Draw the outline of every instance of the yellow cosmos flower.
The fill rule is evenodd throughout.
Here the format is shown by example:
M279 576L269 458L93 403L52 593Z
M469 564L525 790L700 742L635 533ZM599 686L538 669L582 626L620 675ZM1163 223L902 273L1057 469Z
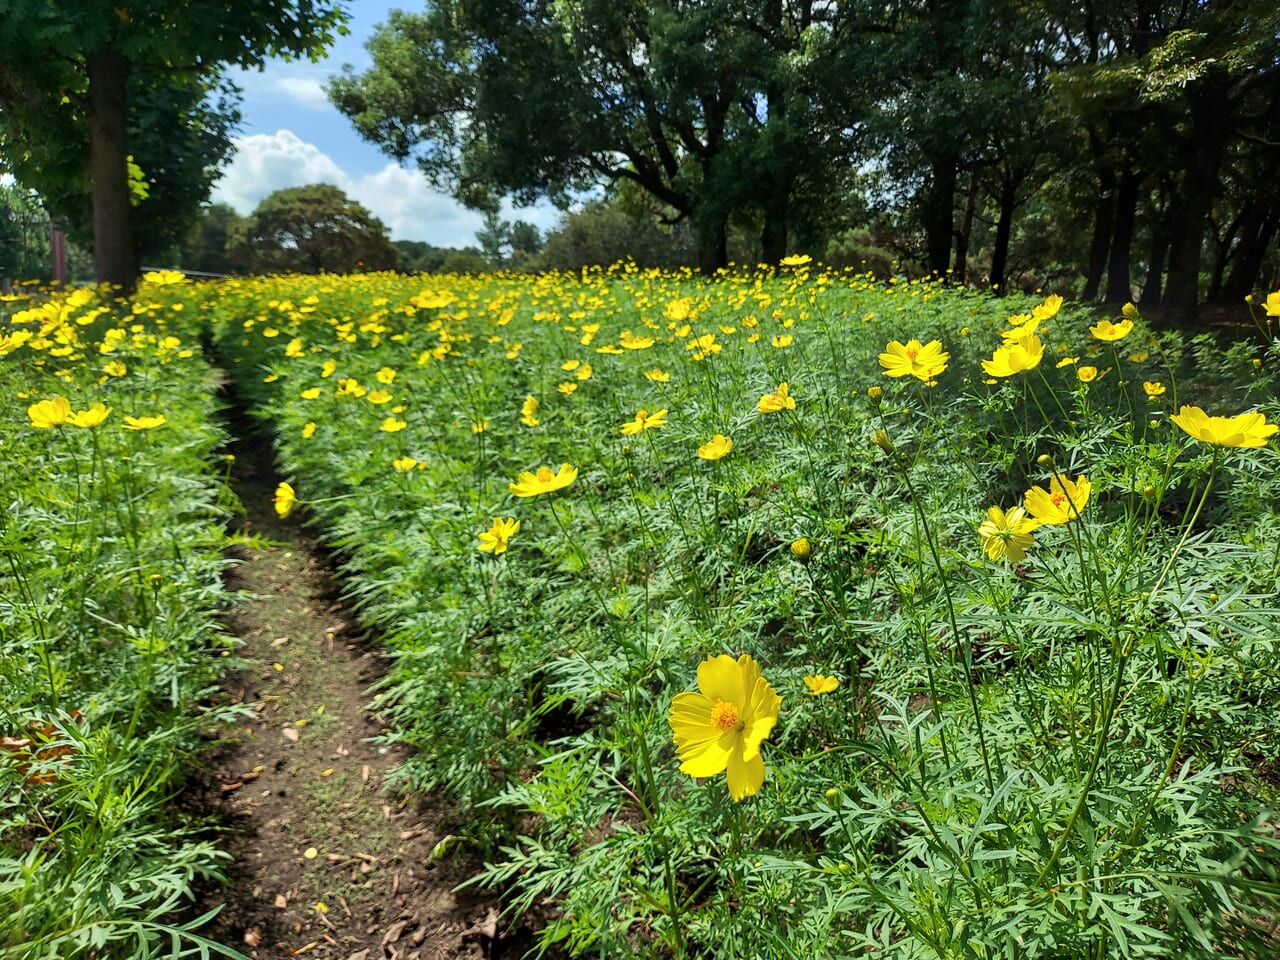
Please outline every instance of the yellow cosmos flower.
M1061 368L1078 363L1079 357L1068 356L1063 358L1056 363L1056 368Z
M784 349L792 345L794 339L791 334L784 334L782 335L775 335L772 339L772 347L780 349Z
M621 433L628 436L638 434L644 431L666 425L668 410L664 408L650 415L644 408L638 411L634 420L626 423L621 428Z
M715 461L723 458L732 450L733 444L732 439L721 434L715 434L711 440L699 446L697 452L700 458L709 461Z
M521 522L513 518L495 518L489 530L478 534L479 544L477 549L481 552L492 552L495 557L507 551L510 539L519 531Z
M86 410L72 413L67 417L66 422L71 425L82 428L92 428L101 424L111 412L111 408L105 406L101 401L94 404Z
M1091 488L1090 482L1081 474L1074 482L1060 474L1053 474L1047 492L1043 487L1034 486L1024 494L1024 510L1041 525L1051 525L1064 524L1076 518L1081 514L1089 499Z
M1268 438L1277 433L1280 427L1266 422L1265 415L1256 411L1230 417L1210 416L1199 407L1183 405L1177 415L1169 418L1189 435L1204 442L1220 446L1250 448L1265 446Z
M746 654L736 660L726 655L709 658L699 665L697 673L699 691L677 694L673 700L669 716L681 772L697 778L712 777L724 772L730 794L736 802L758 792L763 784L766 772L760 748L777 721L781 698L763 677L756 661Z
M1140 314L1137 306L1131 302L1127 302L1121 309L1122 316L1129 319L1137 319Z
M390 402L393 398L392 394L385 390L379 389L375 389L367 394L365 398L369 403L376 405L381 405Z
M488 430L489 424L487 420L480 420L472 423L470 428L472 433L477 435L485 432Z
M379 383L386 385L390 385L395 379L397 375L397 371L388 367L383 367L376 372L375 376Z
M509 484L509 490L512 495L519 497L530 497L552 492L565 488L574 482L578 474L577 468L567 463L562 463L558 470L553 473L549 466L540 466L536 472L523 471L518 476L517 481Z
M1047 320L1052 318L1058 314L1064 299L1059 295L1054 294L1049 296L1039 305L1033 308L1032 315L1039 320Z
M923 345L919 340L911 339L905 345L897 341L892 341L887 344L884 352L879 355L879 361L886 376L897 377L909 375L926 382L933 380L946 369L950 354L943 351L941 341L935 340Z
M758 412L763 413L780 412L786 410L794 410L796 406L795 400L789 395L789 386L787 382L781 382L774 393L764 395L759 399L757 407Z
M560 369L567 372L572 372L580 366L581 361L577 359L570 359L561 364Z
M290 484L286 482L280 482L277 487L273 498L274 510L282 520L290 514L296 501L296 493Z
M118 378L127 375L127 368L126 364L118 360L113 360L104 365L104 372L109 376Z
M138 417L130 416L125 416L123 427L130 430L147 430L156 428L166 423L166 417L163 415L157 415L149 416L146 415Z
M1280 317L1280 291L1271 292L1262 305L1265 315L1269 317Z
M1149 353L1146 351L1135 351L1130 354L1128 359L1132 362L1137 363L1145 363L1149 357Z
M304 439L309 439L316 433L317 425L313 422L309 422L303 426L301 434Z
M1087 383L1095 382L1100 375L1098 370L1095 366L1087 365L1080 365L1076 371L1077 377L1080 382Z
M304 390L300 393L300 397L305 400L312 400L317 399L320 395L321 391L319 387L313 387Z
M1090 328L1090 333L1095 339L1106 342L1113 342L1121 340L1132 331L1134 325L1132 319L1126 317L1117 324L1105 318Z
M812 257L804 254L794 254L786 257L779 261L779 265L785 267L798 267L807 265L812 262Z
M1033 335L1004 345L995 350L991 359L985 359L981 361L982 368L989 376L998 378L1007 377L1034 369L1040 362L1043 356L1044 348L1039 338Z
M577 371L575 375L578 381L585 381L591 378L593 374L593 369L590 363L582 365Z
M1157 398L1165 394L1167 389L1163 383L1159 381L1143 381L1143 389L1147 397L1152 399Z
M285 356L291 358L299 358L304 356L303 342L301 338L293 338L286 347Z
M323 378L328 378L336 371L337 367L336 359L328 359L323 363L320 375Z
M67 422L72 413L68 398L58 395L51 398L32 404L28 408L28 414L33 426L40 429L51 429L62 425Z
M992 561L998 561L1006 557L1016 562L1024 560L1026 548L1034 545L1033 531L1040 525L1039 521L1028 517L1023 507L1015 506L1006 512L997 506L991 506L988 511L986 520L980 525L979 534L982 540L982 549Z
M571 394L578 389L578 383L574 381L566 381L558 384L558 391L563 394Z
M1005 343L1014 342L1037 334L1041 322L1040 318L1033 316L1027 316L1024 322L1009 329L1000 331L1000 336ZM1018 318L1011 318L1011 323Z
M407 473L415 469L420 464L414 457L405 456L392 461L393 468L396 472Z
M620 336L619 343L623 348L633 350L642 350L653 346L655 342L653 338L637 336L633 334L630 330L626 330Z
M805 537L801 537L792 541L789 547L791 553L794 558L802 563L807 563L811 557L812 553L812 545L809 539Z
M670 373L656 368L644 372L645 379L655 382L668 382L670 379Z
M803 681L807 688L808 695L816 697L836 690L839 685L839 680L836 676L818 675L807 675L803 677Z
M387 416L379 427L382 432L394 433L404 430L407 426L407 422L396 418L392 416Z
M521 422L525 425L531 427L539 426L540 422L536 415L540 406L539 402L534 396L528 395L521 406Z

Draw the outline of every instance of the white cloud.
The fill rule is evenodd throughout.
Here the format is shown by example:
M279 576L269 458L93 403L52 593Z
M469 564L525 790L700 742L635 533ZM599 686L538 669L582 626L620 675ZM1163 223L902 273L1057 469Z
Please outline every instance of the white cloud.
M328 183L337 186L386 224L393 240L422 240L441 247L462 247L475 245L475 234L482 224L482 215L463 207L450 197L434 190L418 172L389 163L378 171L353 178L320 149L284 128L271 135L259 134L236 138L237 152L213 192L213 201L227 203L243 215L249 214L263 198L277 190L316 183ZM544 231L555 224L558 213L546 204L522 210L504 209L504 219L522 219L535 224Z

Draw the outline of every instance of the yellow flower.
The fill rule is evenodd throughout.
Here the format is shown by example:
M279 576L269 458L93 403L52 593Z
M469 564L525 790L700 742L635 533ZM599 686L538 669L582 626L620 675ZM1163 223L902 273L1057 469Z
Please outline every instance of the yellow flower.
M1159 381L1143 381L1143 387L1146 396L1153 399L1164 395L1167 389L1163 383Z
M370 403L376 405L381 405L390 402L393 398L392 394L379 388L368 393L365 399Z
M582 365L577 371L575 375L578 381L585 381L591 378L593 374L593 369L590 363Z
M315 433L317 426L314 422L309 422L302 428L302 437L305 439L310 439Z
M702 460L715 461L723 458L732 450L733 442L731 438L716 433L710 441L698 447L697 454Z
M792 555L795 559L803 563L807 563L811 556L812 550L811 542L805 536L792 541L789 548Z
M331 358L326 360L322 366L320 376L323 378L328 378L337 370L337 361Z
M1090 332L1095 339L1106 342L1112 342L1120 340L1127 336L1133 329L1133 321L1126 316L1118 324L1106 319L1101 320L1091 328Z
M393 468L396 472L407 473L415 469L419 463L414 457L405 456L392 461Z
M1032 315L1039 320L1047 320L1052 318L1058 314L1064 299L1059 295L1054 294L1049 296L1039 305L1033 308Z
M393 433L401 431L407 427L407 422L396 418L392 416L387 416L380 426L380 430L384 432Z
M1068 356L1063 358L1056 363L1056 368L1061 368L1078 363L1079 357Z
M33 426L40 429L51 429L67 422L72 413L68 398L58 395L51 398L32 404L28 407L28 414Z
M277 487L273 499L275 512L282 519L289 515L296 501L296 493L290 484L286 482L280 482Z
M519 497L530 497L552 492L568 487L576 479L578 472L577 468L567 463L563 463L554 474L549 466L540 466L536 472L523 471L518 476L517 481L509 484L510 494Z
M780 266L789 267L796 267L808 265L812 262L812 256L801 254L794 254L786 257L779 261Z
M790 346L793 342L794 337L790 334L781 335L775 335L772 339L772 347L780 349L784 349Z
M521 422L525 425L531 427L539 426L540 422L536 415L540 405L538 400L534 396L530 395L526 397L521 408Z
M644 431L666 425L668 410L664 408L652 414L643 409L638 411L634 420L626 423L621 428L621 434L626 435L634 435Z
M82 428L92 428L101 424L111 412L111 408L105 406L101 401L94 404L86 410L72 413L67 417L66 422L71 425Z
M519 520L512 518L494 518L490 529L477 535L480 542L478 548L480 552L492 552L495 557L507 551L510 538L518 532L521 524Z
M1139 311L1136 305L1131 302L1127 302L1121 309L1122 316L1129 319L1136 319L1139 315Z
M1041 525L1051 525L1064 524L1079 516L1088 502L1091 489L1090 483L1082 474L1073 482L1061 474L1053 474L1047 492L1043 487L1034 486L1024 494L1024 510Z
M1280 431L1280 426L1267 423L1264 414L1254 411L1230 417L1209 416L1201 408L1183 405L1177 415L1169 418L1189 435L1204 442L1220 446L1249 448L1265 446L1268 438Z
M300 393L300 397L305 400L312 400L317 399L320 395L321 391L319 387L313 387L304 390Z
M770 413L796 409L795 400L789 395L789 386L787 382L781 382L774 393L763 395L758 402L757 409L759 413Z
M1007 555L1010 560L1017 562L1025 558L1025 549L1035 544L1032 533L1041 523L1028 517L1023 507L1015 506L1006 512L996 505L988 509L987 518L980 526L979 533L982 539L982 549L992 561L998 561Z
M1000 331L1001 338L1006 343L1017 341L1027 337L1036 335L1040 325L1040 318L1033 316L1024 316L1024 322L1009 329ZM1019 318L1015 317L1010 319L1011 323Z
M390 385L395 379L397 375L397 371L388 367L383 367L376 372L375 376L379 383L386 385Z
M810 696L818 696L835 691L839 685L838 677L823 675L805 675L802 680L808 689L807 691Z
M125 376L127 372L127 368L126 364L118 360L113 360L104 365L104 371L108 376L115 377L121 377Z
M132 430L148 430L162 425L167 421L164 415L145 416L138 417L128 416L124 416L124 428Z
M301 338L293 338L286 347L285 356L291 358L299 358L304 356L303 342Z
M620 335L619 343L622 347L632 350L642 350L653 346L655 342L654 338L636 336L630 330L626 330Z
M777 721L781 699L761 673L757 662L747 654L735 660L725 654L705 660L697 669L699 692L685 692L674 696L669 716L681 772L701 779L725 773L730 794L736 802L758 792L765 778L765 765L759 749Z
M1076 368L1077 379L1081 382L1086 383L1090 383L1096 380L1099 375L1099 371L1095 366L1087 365L1082 365Z
M1044 348L1039 338L1033 335L1003 345L995 350L990 360L984 359L981 364L985 372L992 377L1007 377L1034 369L1040 362L1043 356Z
M578 387L578 383L573 381L564 381L557 386L560 393L568 395L576 391Z
M487 420L480 420L472 423L471 426L471 432L474 434L480 434L485 432L488 430L489 424Z
M571 372L581 365L581 361L577 359L570 359L561 364L560 369L567 372Z
M935 340L923 345L919 340L911 339L905 345L897 341L892 341L887 344L884 352L879 355L879 361L886 376L897 377L909 375L926 382L933 380L946 369L950 354L943 352L941 341Z
M1128 359L1132 362L1137 363L1145 363L1149 357L1149 353L1146 351L1135 351L1130 354Z
M656 368L644 372L645 378L654 382L666 382L670 380L670 373Z
M1273 317L1280 317L1280 291L1276 291L1269 294L1263 305L1263 309L1266 316Z

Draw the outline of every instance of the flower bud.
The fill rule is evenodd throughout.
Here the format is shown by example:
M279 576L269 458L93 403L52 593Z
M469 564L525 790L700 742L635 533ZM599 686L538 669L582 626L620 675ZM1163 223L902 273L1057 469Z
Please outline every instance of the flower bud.
M1051 467L1053 463L1052 457L1048 453L1037 456L1037 464L1042 467L1047 468Z
M794 558L802 563L807 563L810 559L812 547L810 541L806 538L802 537L793 541L790 545L790 550Z
M1156 489L1153 485L1147 484L1142 491L1142 496L1146 499L1153 499L1157 493Z
M882 388L878 385L872 385L867 390L867 395L872 402L877 404L881 401L883 393Z
M882 429L876 429L872 436L873 443L879 447L887 453L892 453L894 449L893 443L886 430Z

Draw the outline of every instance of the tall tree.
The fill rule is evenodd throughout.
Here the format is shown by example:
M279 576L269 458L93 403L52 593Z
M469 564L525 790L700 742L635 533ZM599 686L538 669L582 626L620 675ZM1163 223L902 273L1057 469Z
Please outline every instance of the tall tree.
M134 242L127 157L131 152L128 124L131 74L143 69L158 75L211 77L225 64L259 66L272 55L318 55L342 23L342 6L337 0L135 0L126 6L107 0L0 0L0 125L21 125L26 137L37 136L37 143L62 132L63 123L46 124L43 118L57 117L67 103L74 108L77 122L84 124L87 155L68 159L83 166L91 188L91 220L98 279L132 289L139 262ZM13 149L17 138L5 137L6 151Z

